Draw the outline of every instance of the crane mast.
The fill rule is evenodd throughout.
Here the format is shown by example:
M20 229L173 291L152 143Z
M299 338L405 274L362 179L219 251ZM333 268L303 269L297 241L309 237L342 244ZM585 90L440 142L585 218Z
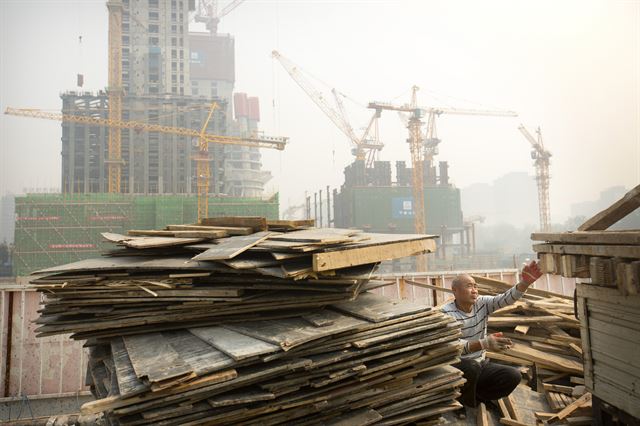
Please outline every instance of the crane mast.
M108 73L108 115L110 120L120 120L122 116L122 101L123 97L122 78L122 16L123 6L121 1L117 0L110 0L107 2L109 26L108 43L108 49L109 55L108 62L109 66ZM107 161L108 173L108 193L121 193L121 170L123 162L121 155L121 133L120 129L113 129L109 132L108 139L108 157Z
M413 85L411 99L408 104L398 105L386 102L370 102L368 107L377 111L386 110L396 111L402 113L409 113L409 118L405 121L409 134L407 141L410 147L412 166L412 183L414 223L415 232L421 234L425 233L427 228L427 220L425 212L424 185L424 163L426 159L432 161L436 152L435 148L439 142L435 134L435 118L442 114L469 115L496 116L518 116L514 111L467 109L447 107L418 107L417 96L418 87ZM427 261L425 255L418 257L416 266L419 271L427 271ZM426 134L421 130L424 123L422 119L426 115L428 116Z
M534 161L536 173L536 179L538 192L539 212L539 218L540 228L542 232L551 232L550 206L549 195L550 177L549 170L551 153L544 148L540 126L536 130L536 138L521 124L518 128L523 135L529 142L532 146L531 156Z

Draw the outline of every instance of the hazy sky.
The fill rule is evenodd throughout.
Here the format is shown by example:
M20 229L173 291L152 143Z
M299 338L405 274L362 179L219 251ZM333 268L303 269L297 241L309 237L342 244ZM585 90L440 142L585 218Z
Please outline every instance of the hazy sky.
M305 70L358 101L345 103L355 129L365 125L370 112L363 107L371 99L407 103L412 85L420 86L419 103L423 105L513 109L521 114L519 118L440 116L437 128L441 142L439 160L449 160L451 180L460 188L476 182L489 182L513 170L534 173L528 144L516 128L521 121L532 130L540 124L546 146L552 153L551 209L553 222L565 220L572 202L595 199L602 189L615 185L636 186L640 180L640 1L246 1L221 21L219 31L233 34L236 41L236 89L261 98L262 129L268 134L289 136L292 144L283 152L263 151L265 167L276 175L267 188L280 191L283 207L302 202L304 192L342 184L344 166L351 161L349 142L270 56L275 48ZM61 106L59 92L74 88L76 73L85 74L85 90L103 89L107 82L107 11L104 1L26 1L0 0L0 107L36 107L58 111ZM21 192L24 188L60 186L60 123L1 115L0 122L0 192ZM387 112L380 123L384 148L381 160L409 160L407 133L395 113ZM328 94L330 87L318 86Z

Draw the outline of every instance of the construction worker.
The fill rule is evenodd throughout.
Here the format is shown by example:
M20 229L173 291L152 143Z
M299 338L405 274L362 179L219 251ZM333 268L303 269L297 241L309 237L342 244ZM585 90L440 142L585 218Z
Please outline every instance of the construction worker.
M441 307L442 311L453 317L461 323L463 350L460 363L453 365L462 371L467 381L463 387L460 402L467 406L476 407L479 403L497 400L510 394L521 381L521 374L516 368L491 362L485 358L485 351L499 352L511 346L513 342L499 333L487 335L487 320L489 315L496 310L512 304L523 296L529 286L535 282L542 274L537 261L533 261L523 267L520 282L500 295L494 296L479 296L475 280L470 276L465 274L455 277L452 283L452 288L455 299Z

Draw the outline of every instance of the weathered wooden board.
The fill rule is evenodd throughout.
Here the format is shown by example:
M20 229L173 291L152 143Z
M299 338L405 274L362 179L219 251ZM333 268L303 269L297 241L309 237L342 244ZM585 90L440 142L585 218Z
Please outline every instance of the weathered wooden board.
M204 240L201 238L186 238L142 236L141 237L131 236L127 236L108 232L100 234L109 241L124 245L131 248L143 249L144 248L153 248L179 246L197 243Z
M253 321L226 325L226 328L275 344L286 351L298 346L330 335L352 330L366 322L361 320L329 310L325 310L321 313L333 322L332 324L322 327L316 327L301 318L295 318L273 321Z
M201 376L216 371L232 367L235 363L233 359L207 342L186 330L162 331L162 335L180 357L193 371L196 375Z
M640 245L605 245L551 244L533 244L533 250L538 253L570 254L609 257L616 257L640 259Z
M618 245L636 245L640 244L640 230L612 231L579 231L556 233L532 233L530 238L534 241L545 241L551 243L578 244Z
M151 236L170 237L193 238L216 239L226 237L230 234L223 230L130 230L126 233L130 236Z
M515 343L511 348L504 350L505 354L525 359L531 360L541 365L548 365L558 370L582 375L583 369L582 363L570 358L537 350L519 343Z
M209 226L241 227L251 227L254 232L267 231L267 222L264 217L252 216L229 216L227 217L218 217L204 218L200 220L200 225Z
M357 317L365 319L372 322L379 322L391 319L421 312L429 311L431 308L427 306L415 303L404 301L396 301L370 293L365 293L356 300L347 302L333 304L332 308L348 313Z
M112 357L114 362L116 375L118 383L118 387L120 395L127 397L135 395L149 390L149 386L145 384L137 377L121 338L116 338L111 340L111 347Z
M169 345L160 333L147 334L132 336L126 336L123 338L126 349L136 374L138 378L146 378L150 382L160 382L165 380L178 378L191 374L192 370L180 357L178 353Z
M350 237L360 233L361 231L352 229L332 228L312 228L303 230L284 233L271 237L269 241L278 241L293 242L313 244L332 244L343 243L353 241Z
M267 226L269 230L297 230L299 229L315 227L315 219L291 220L271 220L267 219Z
M242 236L230 237L219 241L217 245L193 257L192 260L200 261L221 260L231 259L268 238L270 234L269 232L260 232L246 236Z
M640 184L627 193L619 200L607 208L593 216L582 224L578 229L580 231L594 231L606 229L635 210L640 206Z
M248 336L226 328L217 326L210 327L190 328L189 332L221 351L236 361L280 351L280 347L256 338Z
M165 229L172 231L220 231L224 232L228 235L251 235L254 231L252 227L246 227L238 226L240 227L224 226L213 226L191 225L168 225Z
M357 243L345 248L337 249L313 254L313 271L323 271L377 262L435 251L436 245L435 240L428 237L406 241L390 242L391 238L385 240L381 237L378 241L372 239L372 242Z

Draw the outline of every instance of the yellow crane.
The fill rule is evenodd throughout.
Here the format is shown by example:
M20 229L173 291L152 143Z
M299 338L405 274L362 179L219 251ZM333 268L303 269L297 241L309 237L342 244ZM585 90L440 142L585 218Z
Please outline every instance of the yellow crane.
M107 89L109 114L109 119L116 121L120 121L122 117L122 101L123 97L122 76L122 19L123 5L120 0L107 0L109 30L108 35L108 85ZM121 193L121 171L123 163L121 155L121 135L120 128L116 128L109 132L108 141L108 154L107 158L108 172L108 193Z
M210 158L208 148L210 143L215 143L229 145L235 145L283 150L288 142L288 137L273 137L261 135L251 135L247 137L224 136L205 133L211 118L218 105L214 102L211 106L207 117L201 130L168 126L132 121L115 120L108 118L107 119L48 112L37 109L21 109L8 107L4 113L10 115L77 123L98 126L110 127L110 135L115 129L119 134L121 129L131 129L137 131L156 132L198 138L198 152L195 158L196 164L198 200L198 220L208 216L208 199L210 179Z
M416 233L423 235L426 231L426 220L424 198L424 160L432 160L437 151L436 147L439 142L435 134L435 125L436 117L442 114L497 116L518 116L514 111L467 109L447 107L426 107L418 106L417 95L419 87L413 85L411 99L408 104L398 105L385 102L370 102L368 107L377 111L390 110L410 114L406 123L409 133L407 141L410 147L412 167L412 185L413 199L414 227ZM419 255L417 265L418 271L427 271L426 257ZM423 119L427 115L427 128L426 133L422 131Z
M544 146L540 126L536 130L537 138L534 138L528 130L521 124L518 128L525 138L529 141L532 146L531 157L534 161L536 172L536 178L538 191L539 211L539 217L541 232L551 232L549 190L549 186L550 178L549 169L551 154Z
M347 117L341 97L342 95L335 88L331 91L335 101L337 109L331 106L331 105L322 93L316 89L309 79L304 75L302 70L290 60L275 50L272 53L272 57L279 61L285 70L291 77L322 111L348 138L352 142L354 147L351 153L356 156L356 160L364 160L367 167L371 167L375 159L376 153L382 149L384 145L379 141L378 132L378 119L380 116L380 110L375 111L370 119L366 128L361 137L357 136Z

